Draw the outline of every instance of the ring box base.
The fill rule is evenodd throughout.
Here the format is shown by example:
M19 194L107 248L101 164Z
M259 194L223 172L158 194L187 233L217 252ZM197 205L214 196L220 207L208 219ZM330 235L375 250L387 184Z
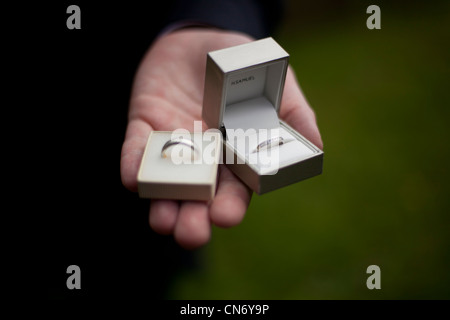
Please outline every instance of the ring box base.
M322 174L324 152L318 148L280 119L280 126L290 132L295 138L299 140L311 150L312 154L297 162L289 165L280 167L276 174L260 174L251 164L245 163L241 164L246 160L239 158L238 154L231 145L224 140L223 145L224 163L228 162L225 158L227 154L233 154L234 158L226 166L247 185L255 192L260 195L312 177Z
M207 125L211 128L217 128L223 132L223 142L224 162L228 168L256 193L262 194L311 177L322 173L323 161L323 152L299 133L279 118L282 97L288 65L289 55L282 47L270 37L244 44L207 53L207 59L202 116ZM271 130L277 128L284 130L296 147L288 149L293 153L283 153L282 149L287 150L285 145L279 148L281 160L289 158L294 152L296 158L292 161L281 162L276 172L268 173L251 163L249 156L238 147L228 140L230 130Z

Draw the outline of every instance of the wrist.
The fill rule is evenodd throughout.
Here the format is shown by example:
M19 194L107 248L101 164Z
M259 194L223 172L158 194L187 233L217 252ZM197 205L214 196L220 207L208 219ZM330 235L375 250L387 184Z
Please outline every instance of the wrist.
M176 31L186 29L192 28L211 29L219 29L219 28L213 25L193 20L182 20L175 22L168 25L164 28L161 31L156 38L159 38L169 34Z

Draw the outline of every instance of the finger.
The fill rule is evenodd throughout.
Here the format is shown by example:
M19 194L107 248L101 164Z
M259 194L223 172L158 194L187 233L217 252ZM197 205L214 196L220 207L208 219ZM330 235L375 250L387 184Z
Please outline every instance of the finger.
M177 201L167 200L152 200L150 208L149 219L149 223L152 229L159 234L168 235L173 233L179 210L179 205Z
M239 224L242 220L248 207L251 197L251 192L229 169L224 166L220 166L220 170L219 184L216 196L213 201L210 207L210 213L211 221L216 225L220 227L230 227Z
M293 70L289 67L287 74L283 96L281 104L281 117L290 125L318 147L318 148L323 149L323 144L319 130L316 121L316 117L314 112L307 101L298 84Z
M193 249L201 246L205 244L209 241L211 234L211 224L209 219L207 203L203 202L186 201L181 204L177 220L175 225L174 236L177 242L183 247L187 249Z
M120 169L122 182L125 187L134 192L137 192L137 175L148 137L152 129L150 125L143 121L138 119L134 119L129 122L124 142L122 147Z

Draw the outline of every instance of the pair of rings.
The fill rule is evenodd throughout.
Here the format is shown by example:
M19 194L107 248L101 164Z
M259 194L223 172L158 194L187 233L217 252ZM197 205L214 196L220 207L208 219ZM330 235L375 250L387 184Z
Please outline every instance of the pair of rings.
M168 157L167 153L167 149L175 145L182 145L188 147L195 153L199 152L197 147L195 143L191 140L182 138L176 138L170 140L166 142L162 148L161 155L164 159ZM262 150L285 144L283 137L276 137L264 141L259 144L252 153L256 153Z

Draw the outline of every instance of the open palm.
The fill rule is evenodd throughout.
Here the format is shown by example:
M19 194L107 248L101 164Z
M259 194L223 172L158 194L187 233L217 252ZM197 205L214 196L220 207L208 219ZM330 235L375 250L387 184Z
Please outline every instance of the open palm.
M129 120L121 157L121 175L123 184L132 191L137 191L137 174L148 136L152 130L172 131L179 128L183 128L193 131L195 121L201 120L202 103L207 52L249 42L254 39L241 33L208 29L186 29L173 32L157 39L145 56L136 74L130 102ZM150 225L157 232L163 234L173 234L178 243L186 248L194 248L205 244L210 238L212 223L220 227L229 227L239 224L244 216L251 198L251 191L222 164L220 168L217 194L211 203L195 201L152 200L149 218ZM322 144L314 114L300 90L292 70L289 69L285 85L280 115L292 126L322 149Z

